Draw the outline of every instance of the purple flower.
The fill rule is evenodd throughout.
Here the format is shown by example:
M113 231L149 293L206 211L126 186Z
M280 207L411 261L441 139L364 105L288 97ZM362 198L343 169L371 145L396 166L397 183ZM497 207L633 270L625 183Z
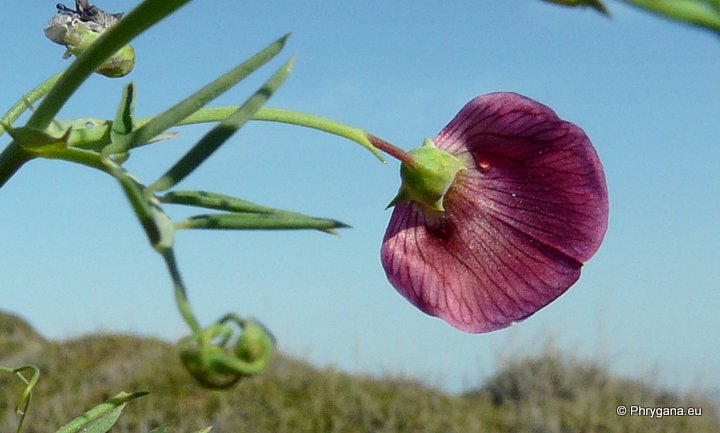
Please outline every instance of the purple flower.
M412 303L427 314L439 317L462 331L477 333L500 329L528 317L555 299L578 280L582 266L599 248L607 228L608 212L607 188L601 164L589 139L579 127L562 120L549 108L533 100L514 93L495 93L475 98L467 104L434 140L434 145L460 163L452 172L446 186L437 189L439 201L418 199L420 195L408 193L421 175L412 176L413 167L425 165L414 150L403 164L403 187L393 203L395 207L383 241L381 259L390 283Z

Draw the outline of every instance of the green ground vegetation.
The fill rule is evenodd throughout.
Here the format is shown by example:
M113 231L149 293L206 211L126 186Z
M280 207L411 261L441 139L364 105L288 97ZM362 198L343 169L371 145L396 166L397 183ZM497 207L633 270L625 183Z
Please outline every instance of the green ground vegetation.
M672 393L640 381L613 376L601 363L575 360L555 350L548 350L541 355L520 357L508 362L481 387L461 395L449 394L417 381L394 377L373 377L347 374L331 368L319 368L288 356L278 355L269 370L259 376L243 381L229 391L212 391L199 388L181 367L175 347L170 343L156 339L126 335L91 335L60 341L47 341L18 316L0 313L0 366L15 367L29 363L37 365L42 372L24 429L28 433L52 432L71 419L120 391L150 391L150 395L130 403L112 432L145 432L165 424L170 432L188 433L210 425L217 432L293 433L312 432L414 432L470 433L474 432L561 433L671 432L720 433L720 419L712 401L699 395ZM13 410L22 388L17 378L6 375L0 378L0 432L14 432L17 420ZM665 416L660 420L645 416L618 416L615 411L618 404L640 404L646 407L695 407L704 410L700 417Z

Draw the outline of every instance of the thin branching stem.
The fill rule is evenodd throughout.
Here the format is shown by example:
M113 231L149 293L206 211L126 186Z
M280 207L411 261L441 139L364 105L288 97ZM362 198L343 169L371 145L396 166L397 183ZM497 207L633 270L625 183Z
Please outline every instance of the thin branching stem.
M321 131L345 138L355 142L366 148L381 161L385 162L383 156L368 138L370 134L361 128L354 127L332 119L299 111L264 106L258 110L251 120L291 124ZM178 126L222 121L237 110L237 106L204 108L189 116L177 124ZM142 118L137 120L138 126L149 122L152 118Z
M168 249L162 253L165 262L174 284L174 290L177 307L185 321L191 329L194 334L202 333L202 329L192 310L187 296L187 292L181 275L179 271L174 253L172 249Z

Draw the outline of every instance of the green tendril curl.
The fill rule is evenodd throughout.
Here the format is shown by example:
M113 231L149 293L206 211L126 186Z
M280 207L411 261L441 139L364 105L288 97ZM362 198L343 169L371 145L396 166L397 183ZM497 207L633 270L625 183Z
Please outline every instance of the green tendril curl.
M0 373L3 373L15 375L25 386L15 407L15 411L19 418L16 433L20 433L32 399L32 391L39 379L40 371L36 366L30 365L27 365L16 368L9 368L0 366ZM30 379L26 378L24 374L30 372L31 373Z

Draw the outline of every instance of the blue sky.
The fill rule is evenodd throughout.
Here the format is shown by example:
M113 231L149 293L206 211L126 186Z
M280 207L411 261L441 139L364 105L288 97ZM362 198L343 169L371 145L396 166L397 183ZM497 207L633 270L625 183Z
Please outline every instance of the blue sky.
M434 136L470 98L500 89L522 93L552 107L560 116L581 126L592 140L604 164L611 198L610 227L603 246L584 268L580 281L559 299L524 322L490 334L466 335L410 306L386 281L379 259L380 243L391 211L383 210L398 188L398 163L379 164L366 150L341 139L285 125L250 123L180 187L234 194L259 203L342 220L353 226L338 238L315 232L182 232L175 246L198 318L207 324L229 311L258 317L273 330L283 351L344 370L418 377L453 391L477 385L508 357L539 351L550 340L571 354L599 359L614 370L681 389L720 385L720 319L716 309L720 304L720 198L718 129L720 84L720 39L711 33L662 20L611 1L612 21L588 10L566 9L535 0L431 2L253 2L197 0L134 42L138 58L135 72L126 79L90 78L59 117L113 117L123 84L132 79L138 87L137 115L144 116L161 111L286 32L294 32L283 55L212 105L239 104L287 57L299 55L294 73L269 104L328 116L363 128L407 150L420 145L425 136ZM23 168L0 192L0 308L22 314L47 337L62 338L95 331L132 332L175 339L187 331L174 305L170 281L159 256L151 250L115 181L90 170L54 161L35 161ZM8 107L30 88L67 65L60 47L43 38L42 28L54 13L54 2L32 1L15 4L2 29L4 62L0 72L0 107ZM207 128L183 128L180 138L136 151L127 166L149 183L181 155ZM111 12L132 9L136 1L97 1L97 5Z

